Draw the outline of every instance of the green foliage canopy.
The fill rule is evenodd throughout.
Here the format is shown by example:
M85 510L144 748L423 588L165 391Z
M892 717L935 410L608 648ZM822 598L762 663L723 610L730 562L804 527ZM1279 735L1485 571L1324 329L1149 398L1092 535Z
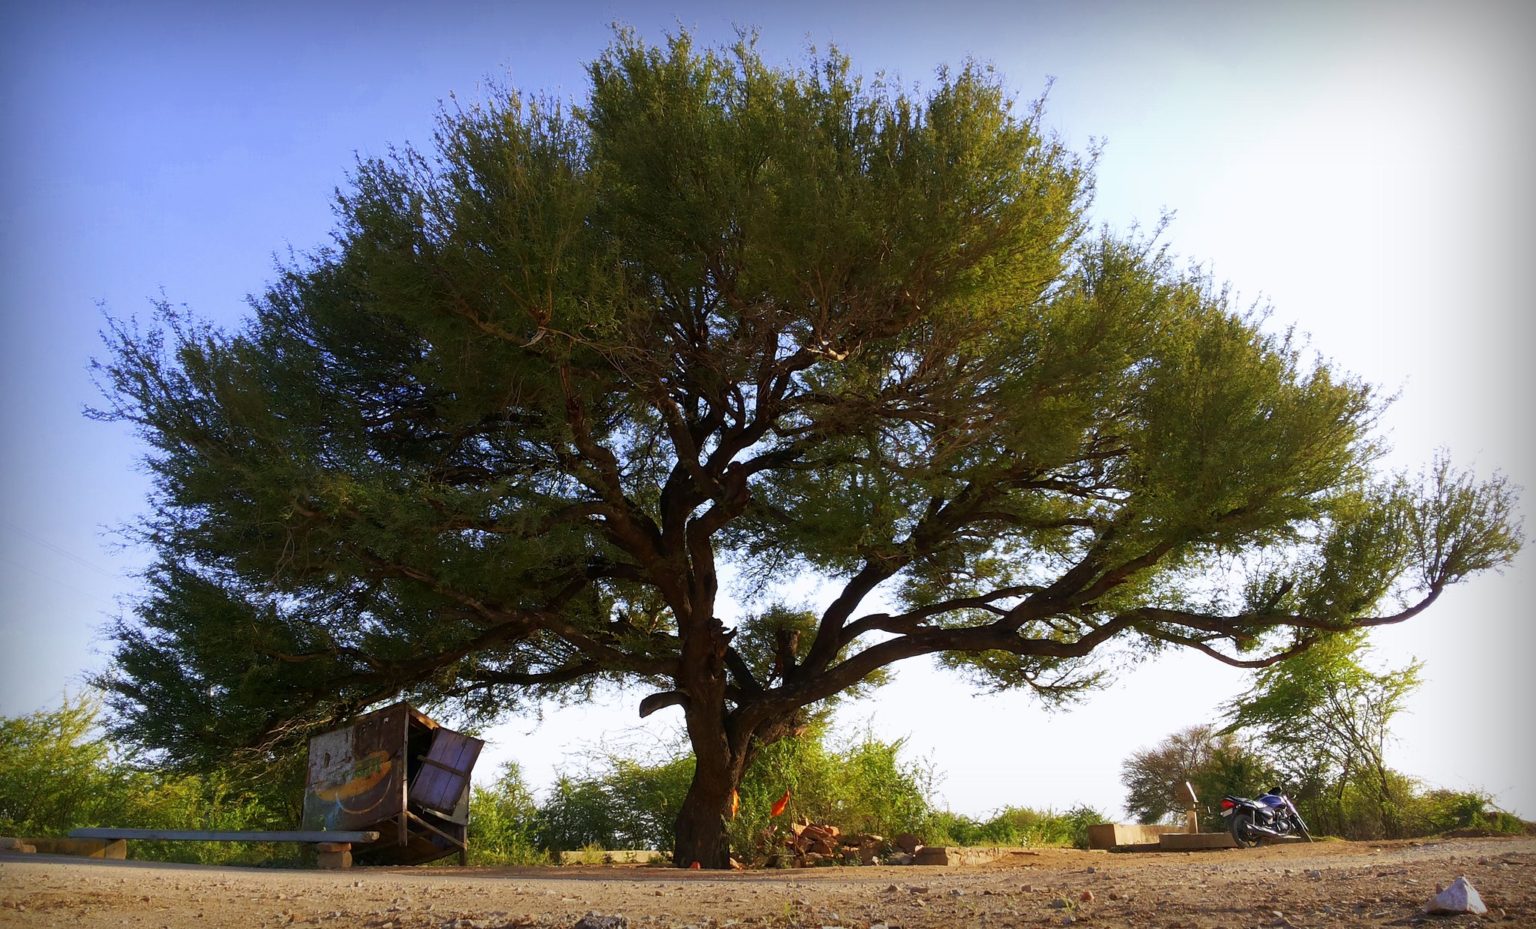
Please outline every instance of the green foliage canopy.
M836 52L787 70L767 66L749 44L701 52L683 35L655 48L625 33L590 66L591 91L580 107L510 94L444 113L432 147L362 162L338 199L336 244L285 266L239 332L220 332L170 309L152 330L114 322L99 373L109 403L100 415L137 425L157 487L141 535L160 554L135 617L117 626L116 670L106 682L126 731L190 764L281 739L401 693L487 715L609 682L650 687L641 713L680 705L698 763L688 834L711 834L694 858L723 867L721 809L757 746L794 731L801 713L914 656L939 656L987 684L1064 697L1096 679L1085 661L1103 645L1183 646L1254 667L1302 649L1327 629L1402 621L1449 585L1508 560L1519 545L1512 489L1439 467L1419 483L1374 474L1373 392L1232 307L1225 292L1146 241L1086 230L1093 165L1044 132L1040 107L1018 107L995 73L973 64L941 73L925 95L857 77ZM811 613L761 605L776 584L807 575L832 582L836 595ZM722 566L732 567L747 614L733 619L721 602ZM1239 591L1211 590L1232 563L1263 564ZM1408 598L1396 611L1373 612L1388 594Z
M85 699L66 700L56 711L0 719L0 834L20 836L61 834L80 824L78 819L92 817L103 795L112 791L115 779L107 772L110 746L93 732L98 708Z

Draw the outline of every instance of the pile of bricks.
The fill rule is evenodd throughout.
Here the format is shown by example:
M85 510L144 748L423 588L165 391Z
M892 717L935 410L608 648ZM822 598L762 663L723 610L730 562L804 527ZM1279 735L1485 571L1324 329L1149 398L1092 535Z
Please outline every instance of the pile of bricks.
M791 834L784 837L782 857L776 864L794 867L809 867L825 863L870 865L877 863L880 856L889 849L883 837L871 834L844 834L837 825L802 820L791 823Z

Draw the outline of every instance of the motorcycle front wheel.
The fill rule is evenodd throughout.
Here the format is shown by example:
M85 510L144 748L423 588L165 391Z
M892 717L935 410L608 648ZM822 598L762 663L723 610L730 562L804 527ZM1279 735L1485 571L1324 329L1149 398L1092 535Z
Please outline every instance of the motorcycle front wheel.
M1239 848L1249 848L1258 844L1259 837L1252 827L1252 816L1248 813L1236 813L1231 817L1230 830L1233 840Z

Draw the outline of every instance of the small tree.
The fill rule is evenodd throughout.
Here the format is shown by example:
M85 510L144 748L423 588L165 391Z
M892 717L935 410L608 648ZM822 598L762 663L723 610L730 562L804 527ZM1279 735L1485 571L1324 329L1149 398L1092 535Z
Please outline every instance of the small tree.
M1092 164L1043 130L1041 107L1018 107L995 73L973 64L941 72L926 95L860 79L837 53L792 70L768 67L749 44L701 54L684 35L657 49L624 34L589 66L590 92L580 108L508 95L443 116L433 151L363 162L339 200L336 244L284 268L240 332L222 333L169 310L154 332L114 323L100 372L111 418L134 423L149 446L155 489L141 537L159 553L134 619L118 624L111 690L122 731L190 765L226 758L239 745L274 746L401 693L491 717L561 691L573 699L604 684L644 688L640 714L678 709L697 765L674 825L676 862L727 867L727 806L757 750L798 730L807 713L907 659L935 657L984 683L1061 699L1100 679L1089 659L1103 648L1187 647L1246 668L1301 652L1328 630L1400 622L1428 608L1448 586L1506 562L1519 546L1512 489L1438 468L1418 485L1376 474L1375 395L1233 307L1226 292L1146 241L1087 231ZM776 583L826 581L835 592L810 612L772 608ZM1242 590L1212 592L1208 580L1238 558L1271 565Z
M220 769L191 775L131 765L98 727L100 704L89 696L67 697L58 708L16 717L0 717L0 834L27 836L60 836L77 827L104 826L139 828L233 830L283 826L283 806L292 800L292 789L278 777L254 785ZM149 859L214 863L262 860L272 850L218 843L147 843L137 846L135 854Z
M1391 722L1419 682L1420 663L1378 673L1368 670L1360 661L1366 649L1364 632L1337 633L1297 656L1256 672L1253 688L1229 703L1230 730L1247 729L1266 745L1274 762L1303 793L1321 797L1330 791L1336 808L1342 811L1348 794L1361 794L1378 815L1388 837L1402 834L1402 812L1411 792L1411 783L1388 767L1384 756Z
M28 836L61 834L102 814L119 796L122 776L112 762L110 745L95 729L100 706L83 696L65 699L58 709L21 716L0 718L0 834Z
M1122 765L1122 782L1127 790L1126 811L1143 823L1166 822L1182 815L1185 809L1175 799L1177 786L1188 782L1195 790L1200 821L1205 828L1215 828L1221 821L1219 804L1222 797L1229 794L1248 795L1267 786L1274 775L1271 766L1259 755L1243 746L1232 733L1220 731L1213 725L1195 725L1172 734L1156 746L1133 753Z
M488 785L474 787L471 794L469 833L469 844L472 862L478 864L514 865L535 863L546 859L538 844L538 807L517 763L510 760L504 764L495 781Z

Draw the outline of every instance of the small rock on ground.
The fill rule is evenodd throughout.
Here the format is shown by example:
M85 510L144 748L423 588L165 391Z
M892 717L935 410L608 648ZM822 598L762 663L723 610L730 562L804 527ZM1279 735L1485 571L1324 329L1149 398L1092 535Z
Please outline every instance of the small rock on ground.
M1435 896L1426 907L1428 913L1446 913L1451 914L1460 913L1483 914L1487 913L1487 908L1476 890L1464 876L1458 878L1448 887Z

